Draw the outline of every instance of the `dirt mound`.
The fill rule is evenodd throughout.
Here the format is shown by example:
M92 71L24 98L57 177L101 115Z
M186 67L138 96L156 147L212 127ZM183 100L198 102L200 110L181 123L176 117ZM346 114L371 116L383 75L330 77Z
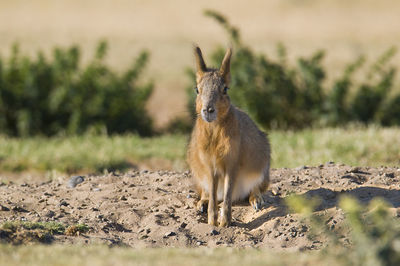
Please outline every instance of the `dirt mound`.
M147 171L134 171L123 174L111 174L100 176L86 176L78 178L37 183L3 184L0 188L0 222L13 221L46 222L58 222L68 226L87 224L90 231L72 236L65 234L55 234L53 242L64 243L105 243L109 245L126 245L134 247L161 247L170 246L181 247L210 246L265 247L273 249L317 249L324 243L324 239L308 239L309 228L301 222L298 214L289 213L284 203L284 199L289 193L304 194L308 196L318 196L322 199L317 211L326 213L331 217L327 222L334 228L340 228L343 217L342 210L336 206L339 195L350 194L367 204L373 197L382 197L392 204L395 211L400 205L400 168L383 168L355 167L329 163L316 167L301 167L294 169L272 169L271 192L265 195L266 204L262 210L257 212L246 202L235 204L233 208L233 225L228 228L219 228L206 225L206 216L196 212L195 207L198 198L191 185L190 172L179 173L166 171L151 172Z

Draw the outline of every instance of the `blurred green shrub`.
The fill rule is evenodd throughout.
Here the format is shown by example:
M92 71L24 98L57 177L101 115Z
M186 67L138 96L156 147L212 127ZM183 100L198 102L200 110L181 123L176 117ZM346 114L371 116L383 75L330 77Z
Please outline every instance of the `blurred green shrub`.
M287 64L287 52L284 45L279 44L277 48L278 59L274 61L263 54L257 53L241 41L239 30L231 25L221 14L211 10L206 10L205 15L211 17L224 28L235 51L231 64L231 89L229 93L233 103L246 111L264 128L298 129L313 126L334 126L343 125L350 122L375 123L387 126L394 125L400 125L400 94L391 99L388 96L392 88L395 75L395 68L389 65L389 61L396 53L396 48L390 48L374 63L367 70L360 83L355 84L355 72L361 68L365 62L365 58L362 56L346 67L341 77L333 81L332 89L325 88L326 71L322 65L325 51L317 51L309 57L299 58L294 66ZM194 90L195 77L193 69L188 69L187 73L193 84L186 89L189 95L188 106L190 113L195 117L194 104L195 95ZM211 55L211 65L219 66L225 53L225 48L221 45Z
M20 55L18 44L13 46L11 58L7 61L0 57L0 133L12 136L21 136L42 135L49 136L59 134L80 134L88 132L105 132L109 134L129 132L135 132L142 135L150 135L152 131L152 122L144 107L152 92L153 86L150 82L142 85L138 84L139 78L148 60L149 54L145 51L141 52L138 57L127 70L121 73L116 73L107 66L104 61L107 50L107 44L104 40L98 44L94 58L83 68L80 63L81 51L76 45L66 49L55 48L50 61L40 51L35 59Z
M345 215L344 226L348 236L348 242L344 241L343 232L338 232L328 225L329 217L324 215L319 215L313 211L318 203L318 199L308 199L302 196L292 195L287 198L286 202L289 208L294 212L302 214L305 222L310 222L311 237L320 236L326 237L327 241L326 245L320 254L322 256L333 256L340 265L400 265L400 224L397 218L390 214L389 205L383 199L377 198L373 199L367 206L360 204L356 199L346 196L340 197L339 206L343 211Z

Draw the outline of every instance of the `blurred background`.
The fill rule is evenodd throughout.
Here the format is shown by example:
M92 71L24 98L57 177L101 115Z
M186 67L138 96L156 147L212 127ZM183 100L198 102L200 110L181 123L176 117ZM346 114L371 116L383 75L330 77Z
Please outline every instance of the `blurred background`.
M192 43L197 43L202 49L208 63L217 67L228 43L234 45L232 101L250 114L263 129L270 130L273 146L282 148L275 151L275 167L290 166L334 160L352 164L399 164L400 155L393 143L399 143L400 105L399 79L396 72L400 65L396 46L400 43L399 21L400 2L393 0L333 0L207 1L172 0L168 1L96 0L0 1L0 69L2 74L0 82L0 132L1 136L0 165L4 172L49 171L56 169L63 172L96 171L122 169L131 167L150 168L185 169L184 150L192 122L190 108L194 95ZM97 152L91 155L86 153L94 148ZM268 111L264 106L273 106ZM291 153L291 160L285 159Z

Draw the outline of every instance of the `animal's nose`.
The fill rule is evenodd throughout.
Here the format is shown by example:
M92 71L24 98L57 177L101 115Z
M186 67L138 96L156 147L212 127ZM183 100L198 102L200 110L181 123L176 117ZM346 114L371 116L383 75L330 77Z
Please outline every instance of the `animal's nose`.
M208 107L207 110L208 113L212 113L216 110L214 108L210 107Z

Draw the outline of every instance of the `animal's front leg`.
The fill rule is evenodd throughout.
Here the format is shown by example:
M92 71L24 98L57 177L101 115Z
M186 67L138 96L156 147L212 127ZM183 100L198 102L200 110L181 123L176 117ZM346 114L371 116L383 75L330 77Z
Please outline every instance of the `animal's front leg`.
M213 225L217 225L218 212L217 199L218 179L216 176L211 175L211 176L209 180L209 185L210 189L208 207L208 224Z
M233 174L228 174L225 176L224 183L224 195L222 207L222 215L221 220L219 225L222 227L226 227L230 225L231 224L232 210L232 195L233 183L234 179L233 178Z

